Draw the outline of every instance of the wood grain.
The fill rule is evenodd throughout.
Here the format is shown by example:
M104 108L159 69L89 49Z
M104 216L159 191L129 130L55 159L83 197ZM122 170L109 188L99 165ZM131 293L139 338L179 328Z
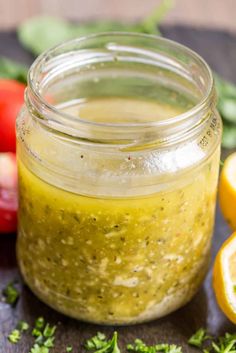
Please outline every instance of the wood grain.
M76 348L75 352L81 352L81 345L85 339L94 334L99 330L109 334L113 333L114 327L101 327L80 322L66 317L54 311L39 301L26 286L21 283L20 277L17 269L15 255L15 236L0 236L0 291L10 280L19 279L22 295L15 309L4 303L0 303L0 353L28 353L33 340L30 334L26 334L18 345L11 345L7 339L7 335L15 326L19 319L23 319L32 324L37 317L42 315L49 321L58 325L56 337L56 346L52 353L64 353L66 345L70 343ZM197 351L187 345L187 339L195 330L202 326L208 328L209 332L217 334L227 331L231 332L235 331L235 326L230 323L218 309L211 286L211 270L210 270L202 288L192 301L182 309L162 319L145 324L117 328L120 337L121 347L125 348L125 343L133 341L137 337L141 338L150 343L161 341L172 342L183 346L183 352L196 353ZM236 81L236 70L234 70L236 57L236 38L226 33L202 30L196 30L184 27L164 27L163 31L165 35L186 44L201 53L214 69L226 77ZM32 57L21 48L14 33L0 33L0 52L28 63L32 60ZM218 208L217 213L213 247L213 259L223 240L227 238L231 232L223 220Z
M0 28L13 28L26 19L32 16L40 14L49 14L57 16L62 16L76 20L84 20L98 18L108 18L130 20L135 20L149 14L160 2L160 0L121 0L117 1L113 0L65 0L67 1L59 0L0 0ZM236 31L236 23L235 19L236 7L236 0L175 0L175 6L166 19L166 23L172 24L177 23L209 27L214 27Z

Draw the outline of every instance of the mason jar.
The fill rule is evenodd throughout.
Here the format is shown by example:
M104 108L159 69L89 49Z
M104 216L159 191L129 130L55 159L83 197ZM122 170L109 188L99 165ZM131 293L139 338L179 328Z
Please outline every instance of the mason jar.
M222 127L220 117L216 110L216 97L211 70L202 58L184 46L160 37L123 33L105 33L76 39L62 44L39 56L30 69L25 97L25 104L17 120L19 187L19 223L17 247L18 262L25 282L40 299L56 310L77 319L102 324L126 324L143 322L164 316L182 306L191 299L199 287L207 271L214 220Z

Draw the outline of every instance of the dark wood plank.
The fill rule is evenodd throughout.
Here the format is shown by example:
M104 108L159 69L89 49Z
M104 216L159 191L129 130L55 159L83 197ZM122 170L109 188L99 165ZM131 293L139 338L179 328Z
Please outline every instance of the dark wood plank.
M220 74L227 79L236 82L236 72L235 68L236 56L236 37L231 33L215 30L196 29L182 26L178 26L174 27L164 27L161 32L167 37L171 39L179 42L185 45L194 50L198 53L206 60L213 70Z
M0 353L27 353L33 341L30 334L24 336L20 343L14 346L7 341L7 335L21 318L32 324L37 317L43 315L49 322L58 324L56 346L53 352L58 353L63 353L67 344L72 343L77 351L84 339L94 334L99 330L108 333L113 333L114 327L103 327L79 322L61 315L40 302L21 281L16 265L15 252L15 236L1 236L0 241L0 291L11 279L18 279L22 292L20 299L15 309L4 303L0 303ZM234 326L224 317L217 307L211 285L211 270L199 292L191 302L183 308L165 318L145 324L117 328L120 335L121 346L137 337L141 338L150 343L161 341L173 342L182 345L185 352L195 352L187 344L188 337L200 326L207 327L210 332L216 334L234 330ZM187 45L198 52L208 61L212 68L227 78L236 81L236 72L235 68L236 56L236 37L226 33L189 28L179 27L164 27L163 32L166 36ZM21 48L14 32L10 33L0 33L0 54L4 55L28 64L33 60L32 56ZM219 209L217 209L216 223L213 246L213 258L223 241L231 232L223 220Z

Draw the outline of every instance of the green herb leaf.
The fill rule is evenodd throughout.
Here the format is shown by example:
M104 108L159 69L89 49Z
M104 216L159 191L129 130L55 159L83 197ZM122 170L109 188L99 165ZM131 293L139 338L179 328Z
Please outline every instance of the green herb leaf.
M172 8L173 8L174 4L174 0L163 0L160 4L152 13L152 14L145 19L140 23L140 27L144 33L151 34L160 34L160 30L159 32L158 26L163 20Z
M27 331L29 328L29 324L26 322L22 320L20 321L19 322L17 326L18 329L22 332Z
M19 297L19 292L13 283L12 282L7 285L7 286L3 291L2 293L5 298L5 301L9 304L13 306L15 306Z
M201 328L193 335L192 335L188 341L189 344L196 347L201 348L203 344L203 343L208 337L206 333L206 330L202 328Z
M91 350L95 353L120 353L120 350L118 346L118 336L117 332L114 332L112 339L107 341L105 335L99 332L98 331L97 335L86 341L85 345L85 349L90 351Z
M47 337L52 337L54 335L56 328L56 326L51 326L47 323L44 329L43 334L44 337L49 338Z
M228 122L236 124L236 98L230 97L225 97L221 96L221 97L218 104L218 109L223 119Z
M41 337L42 336L42 332L38 329L37 328L33 328L32 332L32 336L37 337Z
M70 345L66 347L66 352L72 352L73 349L71 345Z
M43 317L39 317L35 322L35 326L33 330L32 329L32 334L35 338L35 342L34 345L31 350L30 353L48 353L50 352L50 348L54 347L54 342L55 338L54 336L56 328L56 326L50 326L47 322L45 326L45 321Z
M43 346L39 346L36 342L36 344L33 344L35 345L31 348L30 353L49 353L49 348Z
M120 353L120 350L118 346L118 333L116 332L114 332L113 336L110 342L110 347L108 351L110 353Z
M26 49L30 50L33 54L38 55L44 51L64 41L78 37L85 36L89 34L114 31L123 32L134 32L154 34L160 34L158 26L164 17L173 5L173 0L163 0L156 10L152 11L152 14L142 21L140 22L131 24L114 21L99 21L84 23L79 25L74 24L62 19L49 16L43 16L32 18L21 25L18 30L18 36L21 43Z
M19 330L17 329L15 329L9 334L8 339L9 341L14 344L18 343L21 338L21 335Z
M10 342L16 344L21 338L21 333L28 330L29 328L29 326L27 322L23 321L19 321L17 325L17 328L15 329L9 334L8 339Z
M38 55L47 49L61 42L72 38L73 30L73 25L62 19L52 17L48 16L38 17L32 18L25 22L19 27L18 32L18 36L21 43L26 48L30 50L33 54Z
M4 57L0 57L0 78L9 79L13 79L23 83L26 83L27 81L27 73L28 69L24 66L12 60L8 59Z
M222 146L226 148L231 149L236 148L236 126L234 125L226 124L225 122L223 129Z
M220 98L223 97L232 97L236 98L236 85L232 84L232 83L225 80L215 73L214 76L215 83L217 92Z
M133 26L117 22L107 21L94 22L90 22L78 25L68 22L65 20L48 16L42 16L38 17L32 18L21 25L18 30L18 36L21 43L25 48L29 50L35 55L39 55L44 51L64 41L94 33L113 31L132 31Z
M212 348L210 351L210 352L221 353L235 353L236 349L236 334L232 334L226 333L225 336L219 337L217 341L215 343L213 340L212 344Z
M138 339L137 338L134 342L134 344L128 344L127 346L127 350L131 352L144 353L155 353L159 352L170 353L182 353L182 348L179 346L172 344L171 345L169 344L164 343L160 344L152 345L149 346L145 344L142 340Z
M54 347L54 343L55 337L49 337L44 341L43 345L46 347L50 348Z
M222 146L226 148L236 148L236 86L231 83L224 80L215 74L215 82L218 95L218 102L217 106L218 110L221 115L224 125L223 135Z
M102 348L107 345L107 342L106 337L103 333L99 332L98 332L96 336L92 337L92 338L87 340L85 343L85 349L88 350L98 350Z
M42 317L40 317L36 319L35 324L35 328L41 330L45 325L45 319Z

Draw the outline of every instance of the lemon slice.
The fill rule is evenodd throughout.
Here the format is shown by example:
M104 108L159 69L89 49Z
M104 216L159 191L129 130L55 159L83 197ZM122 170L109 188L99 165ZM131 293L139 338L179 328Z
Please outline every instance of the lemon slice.
M219 188L219 197L221 209L224 216L226 220L232 228L234 230L236 230L236 153L232 153L226 160L223 167L220 179Z
M236 323L236 231L232 236L228 238L222 246L216 257L213 270L213 285L216 297L218 304L227 317L233 322Z

